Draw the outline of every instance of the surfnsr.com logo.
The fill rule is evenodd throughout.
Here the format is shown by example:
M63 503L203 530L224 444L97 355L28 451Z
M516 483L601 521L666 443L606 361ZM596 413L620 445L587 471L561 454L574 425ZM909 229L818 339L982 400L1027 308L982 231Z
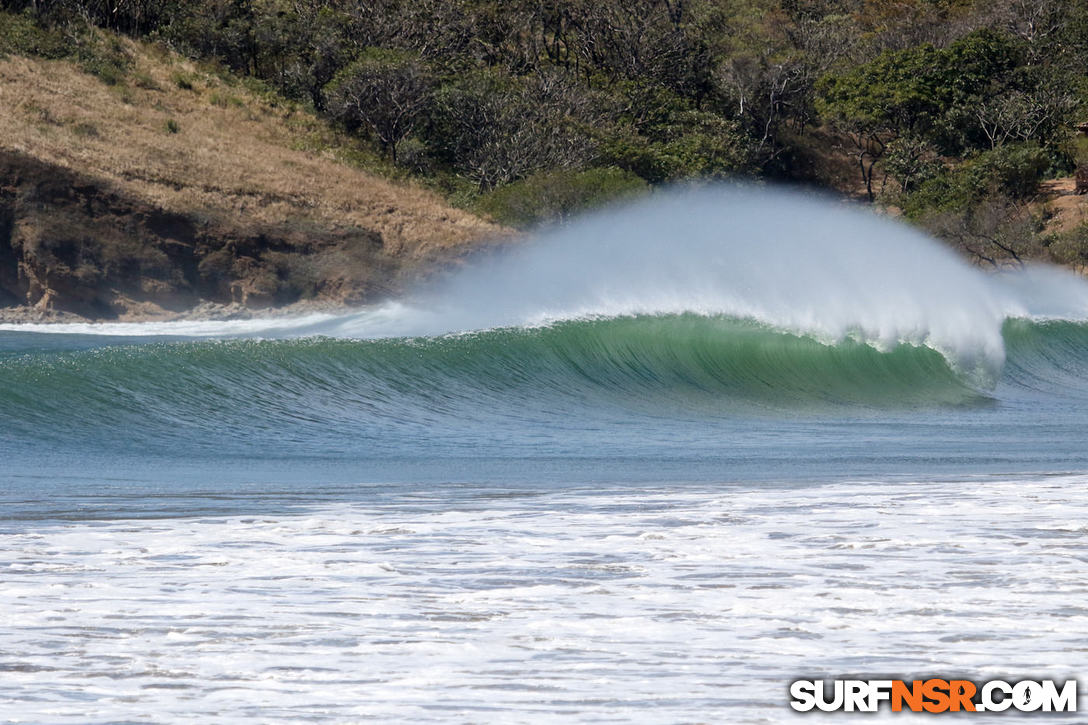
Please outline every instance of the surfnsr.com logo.
M932 679L910 681L898 680L797 680L790 684L790 706L801 713L816 710L827 712L877 712L886 702L893 712L906 711L920 713L975 712L1002 712L1010 709L1022 712L1077 712L1077 680L1068 680L1062 683L1052 680L1010 682L995 680L977 684L967 680Z

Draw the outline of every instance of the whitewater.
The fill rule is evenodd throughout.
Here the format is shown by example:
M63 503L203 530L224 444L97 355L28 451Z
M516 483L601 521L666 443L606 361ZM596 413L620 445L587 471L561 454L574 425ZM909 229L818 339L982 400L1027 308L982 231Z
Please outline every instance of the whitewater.
M785 697L790 679L851 676L1076 677L1083 673L1088 608L1082 607L1088 536L1088 283L1068 271L1042 266L988 274L903 223L816 195L740 186L680 189L595 214L485 254L396 300L348 313L231 321L0 326L0 612L0 711L9 722L236 721L627 722L777 722L792 718Z

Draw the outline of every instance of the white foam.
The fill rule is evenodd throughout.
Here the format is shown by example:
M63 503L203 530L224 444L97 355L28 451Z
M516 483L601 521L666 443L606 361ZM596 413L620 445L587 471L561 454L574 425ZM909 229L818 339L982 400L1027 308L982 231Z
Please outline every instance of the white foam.
M399 301L347 314L243 321L81 325L8 325L1 328L82 334L289 337L323 335L357 338L434 335L509 326L534 326L562 320L646 314L692 313L753 318L776 327L808 333L832 342L851 336L885 349L901 342L929 345L967 368L982 367L995 372L1004 359L1001 325L1008 316L1088 317L1088 284L1073 275L1044 267L996 278L969 266L949 249L904 224L837 201L777 189L730 186L659 193L647 201L599 212L469 265L441 283Z
M321 323L315 328L326 334L357 337L433 334L507 326L538 325L560 320L642 314L692 313L753 318L776 327L804 332L833 342L851 336L884 348L903 342L929 345L968 365L1000 366L1004 356L1000 328L1010 306L1007 294L998 293L987 276L963 263L952 251L905 225L843 203L781 190L727 187L663 193L648 201L598 213L501 254L476 262L437 287L404 302L393 316L388 310L370 311Z
M243 320L181 320L157 322L48 323L0 323L0 330L42 333L128 337L200 337L223 338L262 336L273 337L291 337L298 328L335 321L340 316L330 313L314 313L298 316L282 316L272 315Z
M0 567L0 708L7 722L85 723L142 720L181 722L344 722L374 719L387 722L779 722L792 718L785 699L788 681L800 677L945 675L978 679L1065 678L1085 675L1083 633L1088 627L1083 561L1088 530L1088 480L1081 475L1032 479L913 483L864 482L816 486L567 490L517 497L445 490L302 510L297 513L159 520L7 524ZM927 720L885 712L895 722Z

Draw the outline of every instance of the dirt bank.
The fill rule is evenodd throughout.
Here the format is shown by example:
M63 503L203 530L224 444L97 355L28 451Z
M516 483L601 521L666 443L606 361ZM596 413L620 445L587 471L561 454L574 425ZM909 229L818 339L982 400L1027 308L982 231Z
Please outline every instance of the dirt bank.
M68 63L13 56L0 62L0 230L0 303L7 317L47 319L72 314L92 319L132 319L171 316L204 305L259 309L309 302L320 305L357 304L398 291L407 283L506 235L508 231L450 206L425 189L380 178L349 163L335 131L308 113L203 72L178 57L126 40L133 67L130 81L112 87Z

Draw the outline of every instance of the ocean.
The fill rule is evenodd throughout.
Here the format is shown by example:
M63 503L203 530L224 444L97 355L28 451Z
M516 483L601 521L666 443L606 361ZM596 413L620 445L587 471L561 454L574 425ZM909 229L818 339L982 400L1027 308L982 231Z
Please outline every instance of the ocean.
M995 275L978 270L915 230L828 199L764 188L683 189L596 214L476 259L403 298L346 314L230 321L1 326L0 342L0 714L16 723L221 722L779 722L792 719L787 688L793 679L953 676L971 679L1076 678L1088 662L1088 283L1063 270L1035 267Z

